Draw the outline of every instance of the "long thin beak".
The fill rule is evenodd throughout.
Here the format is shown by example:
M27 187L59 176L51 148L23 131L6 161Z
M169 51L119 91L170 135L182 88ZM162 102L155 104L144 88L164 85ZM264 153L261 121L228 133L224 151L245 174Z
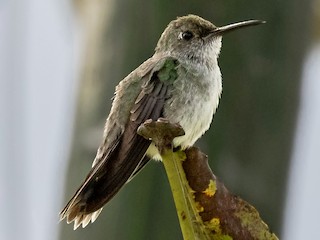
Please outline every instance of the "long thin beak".
M267 22L260 20L247 20L249 21L244 21L227 25L226 26L218 27L212 31L212 34L217 35L222 35L228 32L238 29L246 27L253 26L265 23Z

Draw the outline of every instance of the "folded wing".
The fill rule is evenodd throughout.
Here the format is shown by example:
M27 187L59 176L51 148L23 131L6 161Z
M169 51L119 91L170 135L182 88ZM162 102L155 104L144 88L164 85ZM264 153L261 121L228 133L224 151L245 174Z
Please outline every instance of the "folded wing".
M152 141L145 139L136 133L138 128L145 120L150 119L156 120L160 117L163 117L163 110L165 101L170 95L170 88L173 81L166 81L167 78L166 73L172 71L176 71L176 66L169 65L168 61L172 62L176 65L176 61L169 59L165 59L144 77L144 83L130 113L130 118L129 118L124 131L113 143L109 150L98 163L94 165L81 186L60 214L60 220L67 218L68 223L75 221L74 229L81 225L85 227L90 221L93 222L99 214L103 206L119 191L121 187L147 163L148 159L145 154ZM171 76L176 76L176 74L171 74Z

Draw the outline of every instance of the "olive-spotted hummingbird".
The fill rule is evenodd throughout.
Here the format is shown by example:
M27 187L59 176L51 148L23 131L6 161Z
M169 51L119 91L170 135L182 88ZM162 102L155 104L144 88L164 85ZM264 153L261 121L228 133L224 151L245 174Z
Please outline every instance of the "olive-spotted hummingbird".
M160 118L165 118L170 122L180 124L185 131L185 135L174 139L173 146L184 149L194 144L210 126L213 116L217 108L222 90L222 84L221 75L217 60L220 52L222 35L232 30L263 23L263 21L251 20L232 24L221 27L217 27L210 22L196 15L189 15L172 20L162 34L156 46L154 55L133 71L117 85L110 113L106 121L102 143L93 162L91 170L82 184L60 214L60 220L66 218L68 223L74 222L74 229L80 226L85 227L90 221L94 222L100 213L104 205L129 181L141 170L150 159L162 159L151 140L147 140L137 134L138 127L148 119L156 120Z

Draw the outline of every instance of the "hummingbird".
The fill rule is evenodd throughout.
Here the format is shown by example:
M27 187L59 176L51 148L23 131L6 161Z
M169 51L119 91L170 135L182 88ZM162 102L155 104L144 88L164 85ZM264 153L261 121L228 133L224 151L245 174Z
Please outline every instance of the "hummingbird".
M221 47L222 36L226 33L240 28L257 25L265 22L258 20L249 20L218 27L206 20L196 15L187 15L176 19L170 22L162 34L156 46L154 55L143 63L120 82L116 88L111 110L105 124L102 143L98 149L90 171L84 181L64 208L60 213L60 220L66 219L68 224L74 221L74 229L87 226L89 222L94 222L97 218L105 204L148 163L150 159L161 160L161 156L153 142L137 134L138 127L149 119L156 120L160 118L164 118L173 123L179 123L185 131L185 135L173 139L173 146L183 150L193 145L209 128L217 108L222 90L222 79L220 69L218 65L218 59Z

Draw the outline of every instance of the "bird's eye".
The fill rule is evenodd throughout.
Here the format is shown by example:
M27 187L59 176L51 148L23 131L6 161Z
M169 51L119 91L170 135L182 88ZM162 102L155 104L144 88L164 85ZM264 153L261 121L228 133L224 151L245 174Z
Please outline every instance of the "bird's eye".
M193 37L194 36L192 32L188 31L183 32L181 34L181 38L187 41L191 40Z

